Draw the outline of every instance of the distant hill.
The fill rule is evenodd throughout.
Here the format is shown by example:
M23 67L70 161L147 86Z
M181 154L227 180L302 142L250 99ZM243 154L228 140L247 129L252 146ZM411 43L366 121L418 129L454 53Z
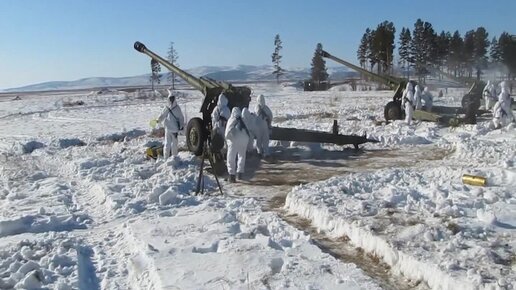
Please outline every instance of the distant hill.
M7 89L3 92L28 91L43 91L58 90L81 89L105 87L144 86L149 85L149 73L144 75L125 77L94 77L81 79L73 81L55 81L29 85L21 87ZM188 69L187 72L197 77L208 77L217 80L222 80L230 82L255 81L271 81L276 80L272 74L273 68L267 65L258 66L244 65L239 65L234 67L226 66L205 66ZM288 68L285 72L281 79L290 81L299 80L304 80L310 77L310 68ZM338 81L350 77L356 77L358 74L343 67L328 67L328 72L332 81ZM162 80L166 82L166 73L162 73Z

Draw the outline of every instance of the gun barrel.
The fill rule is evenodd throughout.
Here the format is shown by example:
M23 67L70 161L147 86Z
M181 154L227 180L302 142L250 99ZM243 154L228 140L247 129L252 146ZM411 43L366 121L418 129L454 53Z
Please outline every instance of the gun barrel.
M180 69L155 53L146 47L143 43L137 41L134 43L134 47L137 51L147 55L158 62L165 67L179 76L189 84L196 89L200 91L205 95L207 94L207 89L211 89L209 82L203 82L199 79L193 76L185 71Z
M401 81L393 77L383 75L379 75L357 66L344 60L334 56L327 52L323 50L320 53L322 57L328 58L336 62L344 65L356 71L364 74L379 82L383 83L387 85L392 89L395 89L400 85Z

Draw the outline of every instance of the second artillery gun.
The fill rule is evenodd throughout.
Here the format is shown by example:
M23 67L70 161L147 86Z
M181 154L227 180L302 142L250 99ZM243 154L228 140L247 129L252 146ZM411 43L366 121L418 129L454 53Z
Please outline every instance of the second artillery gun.
M388 102L384 108L384 116L386 121L404 119L404 111L401 107L403 92L408 82L412 83L414 88L417 83L413 80L409 80L389 75L380 75L359 67L332 55L323 50L320 53L322 57L328 58L336 62L344 65L368 77L374 81L386 85L395 91L392 101ZM453 108L438 106L434 106L430 112L419 110L414 110L414 118L426 121L440 122L446 124L458 123L457 115L462 112L465 115L462 121L469 124L475 124L480 102L477 91L480 84L473 86L467 94L463 97L462 108Z
M223 161L219 153L225 143L212 132L212 126L211 115L216 106L219 96L222 92L227 96L229 108L237 107L241 108L248 107L251 100L251 88L244 86L234 86L228 83L207 78L197 78L185 71L172 64L149 49L145 45L140 42L134 42L134 49L145 54L176 74L195 89L201 92L204 96L200 110L202 118L195 117L189 120L187 126L185 135L188 150L198 156L202 155L205 149L211 154L215 154L215 163ZM331 143L339 145L351 144L358 148L358 145L368 142L379 142L376 140L369 139L365 136L345 135L338 134L336 121L334 121L333 133L291 128L272 127L270 140L291 141L308 142ZM205 148L206 144L209 148Z
M439 70L432 70L436 73L452 80L461 84L465 86L470 86L469 90L463 97L461 101L462 108L466 108L469 105L479 108L481 104L483 97L483 90L486 84L482 81L469 78L461 78L449 73Z

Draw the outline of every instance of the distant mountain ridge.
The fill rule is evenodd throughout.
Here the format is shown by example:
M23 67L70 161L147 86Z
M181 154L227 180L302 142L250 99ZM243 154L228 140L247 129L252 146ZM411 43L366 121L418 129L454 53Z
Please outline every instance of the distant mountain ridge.
M150 73L142 75L125 77L97 77L85 78L73 81L53 81L7 89L3 92L26 91L41 91L94 88L105 87L143 86L150 85L149 80ZM189 73L197 77L204 77L231 82L256 81L272 81L276 79L272 73L273 67L269 65L254 66L252 65L239 65L237 66L203 66L185 70ZM310 68L290 68L285 70L284 75L280 78L283 80L304 80L310 77ZM356 77L358 74L343 67L328 67L328 72L332 80L337 81L349 77ZM162 83L167 82L166 77L168 72L161 74L162 78Z

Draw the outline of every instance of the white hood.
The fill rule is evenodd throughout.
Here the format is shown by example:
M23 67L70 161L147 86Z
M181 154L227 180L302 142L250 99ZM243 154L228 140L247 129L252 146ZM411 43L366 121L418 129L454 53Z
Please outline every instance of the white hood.
M237 118L241 117L242 113L240 108L236 107L234 107L231 112L231 117L233 118Z
M266 106L265 105L265 100L264 95L260 94L257 99L258 105L262 107Z
M217 103L217 106L220 107L220 108L228 105L228 101L226 96L223 93L219 95Z

